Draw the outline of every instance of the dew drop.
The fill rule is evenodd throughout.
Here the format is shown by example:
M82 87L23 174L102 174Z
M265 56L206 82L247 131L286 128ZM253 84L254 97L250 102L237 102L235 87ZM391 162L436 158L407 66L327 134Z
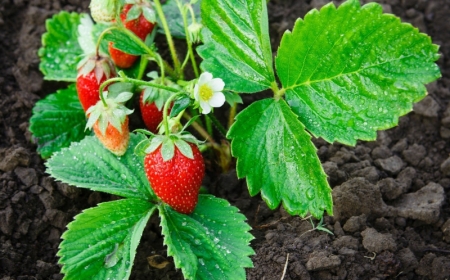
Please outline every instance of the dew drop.
M306 192L306 196L309 200L313 200L315 195L314 194L314 190L313 188L309 188Z

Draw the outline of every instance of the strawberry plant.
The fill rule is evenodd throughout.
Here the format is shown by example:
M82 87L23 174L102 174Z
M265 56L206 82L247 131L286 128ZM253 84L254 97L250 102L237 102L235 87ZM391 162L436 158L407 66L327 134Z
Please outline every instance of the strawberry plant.
M355 145L357 140L375 140L377 131L395 126L399 117L411 111L413 104L426 96L426 84L440 77L440 72L435 62L438 58L438 48L429 37L391 14L383 14L380 4L372 3L361 6L358 0L349 0L337 7L331 3L318 10L312 10L284 34L274 57L270 42L266 1L200 0L169 0L162 4L157 0L91 0L91 14L95 24L88 14L60 12L47 21L47 33L43 34L40 67L45 79L71 83L65 88L36 103L30 123L30 128L42 157L47 159L47 172L60 181L76 186L120 196L124 199L102 203L77 215L64 234L58 255L66 279L128 279L142 232L150 216L157 210L167 251L186 279L245 279L245 268L253 267L249 256L254 253L249 244L253 237L243 215L226 201L208 194L199 194L205 170L204 156L218 155L210 162L218 162L226 170L233 162L230 156L235 157L238 177L246 179L251 196L259 194L271 209L282 206L292 215L322 217L324 213L333 214L331 191L311 138L320 137L327 141ZM270 90L274 96L241 106L241 94L251 94ZM214 115L214 108L230 106L229 127L222 124ZM130 127L130 115L141 112L143 127ZM164 38L169 53L166 58L159 53L156 38ZM215 152L201 155L207 149Z

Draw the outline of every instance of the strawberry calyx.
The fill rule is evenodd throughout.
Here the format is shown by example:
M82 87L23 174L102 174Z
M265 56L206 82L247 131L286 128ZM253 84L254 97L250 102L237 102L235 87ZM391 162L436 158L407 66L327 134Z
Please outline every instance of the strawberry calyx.
M123 92L119 94L115 97L109 97L108 92L104 92L104 99L98 101L96 105L90 107L86 113L89 117L86 125L86 129L91 129L97 121L101 133L105 135L107 127L110 124L120 132L122 132L122 125L126 120L128 115L134 112L128 108L123 104L132 98L133 93L129 92Z
M156 22L156 14L150 3L146 1L138 0L133 0L131 1L127 1L127 4L131 4L131 6L128 11L126 15L126 19L125 22L131 21L139 18L141 14L142 14L147 21L153 24L157 23Z
M89 73L94 72L98 83L100 84L101 79L106 75L106 79L117 76L117 73L114 65L110 58L105 56L99 55L93 55L87 56L78 63L77 67L78 71L78 76L76 77L85 76L89 74Z
M156 135L149 131L140 129L135 132L150 135L150 138L142 141L136 146L135 153L140 154L147 154L151 153L155 151L161 146L161 154L164 161L172 160L175 152L175 147L186 157L190 159L194 158L192 147L187 143L191 143L197 145L201 144L202 142L195 138L190 132L184 131L175 134L165 135Z
M153 87L149 86L142 87L143 91L142 104L146 104L154 103L160 112L163 108L163 107L166 102L173 94L173 92L163 89ZM181 90L180 86L173 82L169 79L164 79L158 76L157 72L153 71L146 76L153 78L152 83L167 86L172 88Z

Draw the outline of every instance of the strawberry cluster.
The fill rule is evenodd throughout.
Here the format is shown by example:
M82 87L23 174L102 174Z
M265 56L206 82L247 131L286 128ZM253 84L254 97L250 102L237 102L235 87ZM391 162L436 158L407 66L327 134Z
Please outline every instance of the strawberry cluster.
M150 141L151 147L146 150L147 155L144 160L145 172L150 183L156 195L164 202L180 213L189 214L193 212L198 200L198 195L205 172L203 157L191 135L185 138L181 132L173 134L162 130L166 135L156 135L163 120L163 109L172 93L159 88L147 87L141 87L139 100L141 116L146 126L154 137ZM117 80L109 80L118 76L116 68L122 69L132 67L139 57L115 48L111 41L108 46L110 57L98 54L86 58L79 65L76 85L79 99L88 118L86 128L92 129L101 143L115 155L122 156L127 152L130 135L129 128L129 115L134 112L125 105L134 95L133 90L118 93L109 91L109 87ZM149 11L149 3L142 1L137 1L133 4L125 4L120 14L120 24L133 33L143 42L155 27L154 11ZM100 4L92 2L91 12L103 12L99 15L93 15L94 19L108 20L114 22L114 18L107 14L99 8ZM152 83L175 88L179 87L167 79L161 79L155 73L151 73ZM173 104L168 107L169 111Z

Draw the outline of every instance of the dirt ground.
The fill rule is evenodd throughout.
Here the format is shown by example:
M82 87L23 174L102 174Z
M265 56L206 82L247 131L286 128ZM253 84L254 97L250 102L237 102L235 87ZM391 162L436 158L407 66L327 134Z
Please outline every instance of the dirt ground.
M286 268L285 279L450 279L450 157L450 0L380 0L386 12L394 13L430 35L434 43L440 45L441 57L438 62L444 77L428 86L429 96L415 106L413 112L401 118L398 127L379 133L376 142L360 142L354 147L335 144L331 145L319 139L314 140L332 188L336 214L323 220L334 235L321 231L313 231L309 220L289 216L283 209L269 210L259 196L250 198L244 180L238 180L234 171L224 174L208 173L208 187L211 193L228 200L247 216L255 239L251 244L257 254L253 256L254 268L247 271L248 279L280 279ZM56 255L62 232L73 217L84 209L110 199L109 195L79 189L53 181L45 171L44 162L37 153L28 129L32 109L36 101L60 88L63 84L43 81L39 70L37 53L45 27L45 19L62 9L79 12L87 11L89 0L1 0L0 5L0 122L0 280L15 279L62 279ZM136 258L131 279L183 279L181 272L176 270L163 245L158 219L153 217L145 230ZM270 30L275 51L284 30L292 28L296 18L301 17L312 7L318 7L329 1L271 0L269 4ZM170 262L162 269L150 266L147 259L151 255Z

